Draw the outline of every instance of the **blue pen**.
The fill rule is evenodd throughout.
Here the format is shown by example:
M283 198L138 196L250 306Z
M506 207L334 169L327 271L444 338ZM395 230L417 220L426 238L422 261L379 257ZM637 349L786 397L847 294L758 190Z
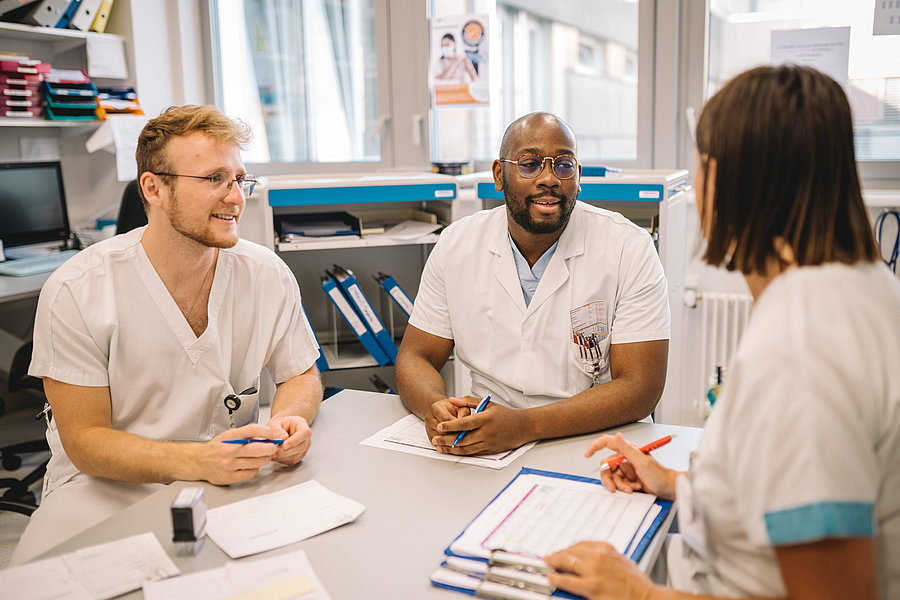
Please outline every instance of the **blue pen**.
M263 438L257 439L250 439L245 438L241 439L230 439L222 440L222 443L237 444L245 445L249 443L259 442L262 443L269 443L277 445L282 445L285 440L279 439L267 439Z
M473 414L477 414L483 411L487 406L490 401L491 396L487 395L478 405L475 410ZM467 430L460 432L456 439L452 445L455 448L457 445L463 438L468 431Z

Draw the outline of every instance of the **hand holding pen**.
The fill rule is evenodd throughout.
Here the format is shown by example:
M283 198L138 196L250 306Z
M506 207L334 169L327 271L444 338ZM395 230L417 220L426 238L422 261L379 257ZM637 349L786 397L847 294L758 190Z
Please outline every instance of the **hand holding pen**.
M491 397L489 393L478 405L475 410L473 414L479 414L486 408L490 401ZM455 448L468 432L468 429L459 433L452 445L453 448Z
M671 441L671 436L657 440L643 447L627 442L620 432L614 436L608 435L601 436L592 442L584 456L589 458L600 450L606 448L616 451L617 455L606 459L600 474L600 478L607 489L611 491L619 490L628 493L635 491L644 491L665 499L675 499L675 481L681 473L665 467L648 454L649 452Z

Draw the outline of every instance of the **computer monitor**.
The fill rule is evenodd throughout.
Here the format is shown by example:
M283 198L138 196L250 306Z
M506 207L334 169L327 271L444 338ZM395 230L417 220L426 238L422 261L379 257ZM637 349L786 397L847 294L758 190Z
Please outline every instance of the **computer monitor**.
M0 163L0 237L5 249L41 244L49 246L55 241L63 248L70 235L70 231L60 161L46 162L30 162Z

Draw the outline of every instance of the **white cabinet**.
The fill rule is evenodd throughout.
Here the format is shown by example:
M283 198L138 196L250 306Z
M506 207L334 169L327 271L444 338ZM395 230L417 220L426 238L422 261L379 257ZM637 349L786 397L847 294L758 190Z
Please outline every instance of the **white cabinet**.
M353 332L340 316L322 288L321 276L336 265L352 271L362 290L398 345L406 327L407 317L374 279L379 272L391 275L411 298L415 298L421 273L431 249L438 238L438 233L429 233L409 239L399 239L382 234L337 236L326 238L311 236L306 241L286 241L275 233L280 218L310 218L329 213L348 213L356 215L372 211L406 211L413 209L435 214L437 222L445 225L452 221L452 207L457 195L457 183L453 177L427 173L391 173L386 175L285 176L262 178L262 190L249 200L242 224L242 235L267 246L277 252L293 271L299 283L305 309L329 364L329 370L323 373L323 381L329 386L373 389L368 379L375 373L390 385L394 385L393 366L378 367L376 362L357 340Z

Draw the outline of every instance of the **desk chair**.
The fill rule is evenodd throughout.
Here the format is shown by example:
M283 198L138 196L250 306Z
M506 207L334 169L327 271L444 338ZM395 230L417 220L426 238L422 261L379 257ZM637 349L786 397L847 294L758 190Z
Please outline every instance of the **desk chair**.
M29 515L37 508L35 495L27 489L44 476L49 460L49 456L21 479L11 478L0 478L0 489L8 490L0 497L0 510L7 510ZM32 343L28 342L19 348L14 355L10 368L8 385L10 393L15 393L21 390L33 390L39 393L42 408L46 400L43 394L43 384L40 379L27 375L27 370L31 360ZM50 452L45 437L6 446L0 448L0 460L4 469L11 471L19 468L22 463L21 453ZM43 411L34 416L37 421L43 418ZM0 416L4 407L0 404Z
M127 184L123 194L117 219L116 234L124 233L133 229L147 224L147 216L144 210L138 189L138 183L135 179Z

